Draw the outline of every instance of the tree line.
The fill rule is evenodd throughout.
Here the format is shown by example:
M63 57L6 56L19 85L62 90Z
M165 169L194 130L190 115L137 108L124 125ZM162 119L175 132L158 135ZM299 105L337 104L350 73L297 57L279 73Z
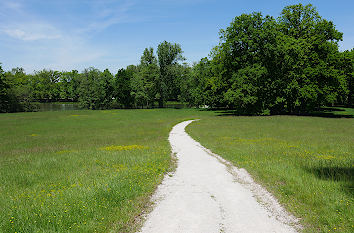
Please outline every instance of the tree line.
M285 7L278 18L263 15L258 12L237 16L226 29L220 31L220 44L212 49L209 56L190 66L185 62L181 45L165 41L159 44L155 52L151 47L144 50L138 65L131 65L121 69L114 75L107 69L103 71L93 68L89 68L80 73L75 70L68 72L48 70L38 71L27 75L21 67L5 72L0 68L0 112L33 111L32 102L65 101L78 102L82 108L93 109L164 107L165 101L172 100L187 102L191 106L199 107L206 105L213 108L227 108L236 110L239 114L294 114L311 112L319 107L338 104L352 106L353 98L354 50L339 52L338 43L342 38L342 33L337 30L332 22L322 18L313 6L299 4Z
M32 74L26 74L23 68L15 68L10 71L4 72L0 65L1 112L33 111L34 107L33 102L48 102L65 101L78 102L80 107L90 109L133 108L146 108L156 106L163 107L167 100L185 101L182 85L190 68L187 64L181 64L185 59L182 55L181 45L164 41L158 45L156 56L153 48L146 48L143 53L139 65L131 65L121 69L114 75L107 69L103 71L91 67L80 73L76 70L68 72L62 72L44 69L40 71L36 71Z

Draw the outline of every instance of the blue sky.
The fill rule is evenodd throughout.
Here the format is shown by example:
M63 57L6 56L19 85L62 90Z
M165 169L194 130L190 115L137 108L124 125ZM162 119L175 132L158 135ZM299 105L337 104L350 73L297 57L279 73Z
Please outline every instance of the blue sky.
M138 64L144 48L152 46L156 49L157 45L164 40L181 44L187 62L192 63L208 55L210 51L219 41L218 33L220 29L226 28L234 17L244 13L249 13L257 11L277 17L285 6L300 3L306 4L311 3L316 7L322 17L334 22L338 30L344 33L344 38L340 45L341 50L351 49L354 45L354 0L318 0L314 1L272 0L139 0L0 0L0 61L5 71L15 67L23 67L28 73L42 69L69 70L76 69L80 71L88 67L93 66L101 70L108 68L114 73L119 69L131 64Z

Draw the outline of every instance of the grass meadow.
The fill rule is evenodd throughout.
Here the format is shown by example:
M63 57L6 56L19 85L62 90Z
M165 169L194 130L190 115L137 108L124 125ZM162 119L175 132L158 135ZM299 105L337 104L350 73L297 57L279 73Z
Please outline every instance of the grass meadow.
M167 138L172 126L181 121L210 114L206 112L202 113L195 110L184 110L164 109L156 110L70 111L4 114L0 114L0 232L134 232L139 225L139 215L148 208L150 196L164 175L172 166L170 147Z
M0 114L0 232L133 232L140 227L140 213L148 211L150 204L148 199L165 174L173 168L170 147L167 138L172 126L184 120L199 118L203 120L192 123L186 130L189 134L204 145L233 163L248 170L254 178L274 194L287 209L302 219L305 232L353 232L353 219L354 119L340 118L285 116L252 117L230 116L221 112L201 111L190 109L144 109L146 110L72 111L28 113ZM352 112L340 110L340 115L349 116ZM337 115L331 109L326 116Z
M353 206L354 188L354 119L288 116L250 117L223 116L210 118L195 122L187 127L187 132L204 146L252 174L256 181L262 184L277 197L286 208L300 218L304 227L304 232L354 232L354 210ZM348 117L352 110L340 113Z

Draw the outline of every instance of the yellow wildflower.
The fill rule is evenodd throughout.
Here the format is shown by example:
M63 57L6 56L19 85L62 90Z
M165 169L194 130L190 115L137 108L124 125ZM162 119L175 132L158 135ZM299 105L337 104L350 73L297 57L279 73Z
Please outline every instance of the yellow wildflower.
M133 145L121 146L117 145L119 146L111 145L113 146L109 146L100 148L102 150L111 151L115 151L132 150L142 149L146 149L149 148L141 145Z

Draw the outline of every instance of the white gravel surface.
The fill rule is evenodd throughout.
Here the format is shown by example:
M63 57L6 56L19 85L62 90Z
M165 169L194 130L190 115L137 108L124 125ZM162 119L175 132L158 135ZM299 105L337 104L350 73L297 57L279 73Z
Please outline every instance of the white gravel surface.
M172 176L167 175L153 197L154 209L147 217L141 232L162 233L194 233L238 232L242 233L253 232L265 233L270 232L295 232L299 229L298 220L286 212L272 195L259 185L255 183L250 175L243 169L239 169L203 147L185 132L185 127L193 121L185 121L175 126L170 133L169 139L172 149L178 159L176 171Z

